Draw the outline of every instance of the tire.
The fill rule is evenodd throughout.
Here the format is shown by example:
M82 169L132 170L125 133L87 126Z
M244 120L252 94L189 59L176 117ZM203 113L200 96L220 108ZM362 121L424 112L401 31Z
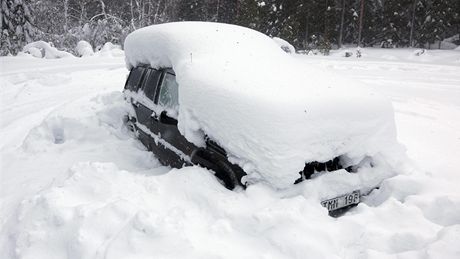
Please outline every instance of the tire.
M200 148L193 152L191 158L192 164L199 165L215 172L214 175L219 181L223 185L229 190L233 190L240 187L245 190L246 186L242 183L242 179L246 174L239 166L232 164L227 160L225 156L216 153L202 148Z
M221 160L220 160L216 162L217 170L215 176L222 181L227 189L232 190L236 188L234 187L241 186L242 186L237 174L233 168L227 163Z

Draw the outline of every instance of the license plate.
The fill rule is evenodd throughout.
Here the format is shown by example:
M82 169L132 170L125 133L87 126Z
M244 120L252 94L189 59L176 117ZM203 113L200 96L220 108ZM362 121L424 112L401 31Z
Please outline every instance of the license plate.
M321 202L322 206L328 209L328 211L332 211L354 204L358 204L360 201L360 194L359 190L358 190L345 195L330 199Z

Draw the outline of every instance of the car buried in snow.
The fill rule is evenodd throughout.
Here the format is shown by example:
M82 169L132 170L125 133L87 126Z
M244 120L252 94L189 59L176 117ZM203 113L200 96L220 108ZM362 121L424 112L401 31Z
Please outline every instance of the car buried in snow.
M373 90L354 81L332 75L285 52L269 37L249 29L233 25L198 22L179 22L146 27L130 34L125 41L126 64L130 72L124 88L124 95L130 107L124 121L146 148L154 153L162 164L177 168L189 165L197 165L210 169L228 189L243 188L249 185L262 182L276 189L285 189L296 183L315 185L320 203L332 213L342 211L360 202L360 198L379 185L381 181L395 174L395 166L400 149L397 141L392 107L390 102Z

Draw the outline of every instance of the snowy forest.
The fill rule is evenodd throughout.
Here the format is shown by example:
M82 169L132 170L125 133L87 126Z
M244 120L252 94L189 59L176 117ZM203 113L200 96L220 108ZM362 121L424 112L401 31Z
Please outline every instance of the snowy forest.
M338 48L345 44L352 44L361 46L441 48L441 42L446 39L455 44L459 44L460 22L460 0L454 0L59 0L1 0L1 55L16 54L27 43L38 40L49 42L59 49L72 52L79 41L84 40L90 43L93 47L98 48L106 42L122 45L127 34L136 29L153 24L176 21L210 21L236 24L255 29L270 36L284 38L299 49L321 48L325 49Z

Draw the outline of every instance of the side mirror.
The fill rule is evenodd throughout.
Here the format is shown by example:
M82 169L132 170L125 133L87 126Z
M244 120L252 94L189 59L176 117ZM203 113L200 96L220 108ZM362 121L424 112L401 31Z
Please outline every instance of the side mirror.
M171 125L177 125L178 123L179 122L175 119L169 116L168 116L166 111L162 111L159 117L159 122L164 124Z

